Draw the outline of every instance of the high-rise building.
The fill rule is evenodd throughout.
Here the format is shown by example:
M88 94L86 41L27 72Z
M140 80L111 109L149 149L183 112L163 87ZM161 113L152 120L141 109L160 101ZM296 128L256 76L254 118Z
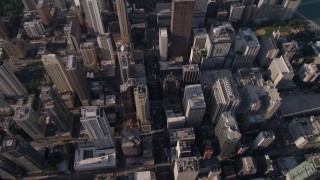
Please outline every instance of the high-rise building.
M82 0L82 4L86 17L86 21L88 24L90 33L93 34L104 34L104 28L101 16L100 11L97 0Z
M253 114L255 115L250 115L245 118L241 127L242 131L247 133L248 132L252 132L259 131L265 122L265 119L263 114Z
M133 128L129 129L123 129L121 132L122 136L121 143L121 148L124 156L138 156L141 152L141 146L140 129L138 128Z
M186 117L186 126L189 127L198 127L201 125L205 111L206 107L206 103L205 102L203 93L202 88L200 84L197 84L193 85L187 85L185 88L184 96L183 101L184 112Z
M40 98L44 106L44 109L46 112L53 120L59 129L59 130L63 132L67 132L70 130L73 123L73 119L69 111L68 111L66 106L62 100L60 95L56 92L54 88L52 88L49 86L42 86L40 94Z
M97 37L97 42L99 46L101 54L102 61L103 60L110 60L114 61L115 59L114 51L111 38L111 34L110 33L106 33L104 34L99 34Z
M282 22L284 20L290 20L294 17L293 16L297 10L299 6L302 1L303 0L284 0L282 5L283 7L282 16L281 14L281 18Z
M258 53L260 48L260 44L256 36L253 31L249 28L240 28L237 35L235 39L234 47L235 57L232 64L232 68L246 67L250 67L254 65L254 62Z
M305 149L317 147L320 145L320 140L317 138L320 134L320 117L318 116L309 116L311 117L307 117L295 118L289 123L288 128L296 146L300 149Z
M256 161L255 163L254 159L250 156L246 157L243 157L237 160L235 164L236 164L236 172L238 177L245 178L243 177L249 178L249 176L255 175L257 172L258 171Z
M279 51L279 50L276 45L275 40L274 42L271 38L267 38L265 39L261 39L260 41L261 47L257 57L259 64L264 67L268 67L273 59L275 59Z
M81 29L77 21L73 19L67 27L65 27L67 32L67 39L69 47L72 49L73 53L78 54L80 53L80 41Z
M84 70L81 63L79 61L75 56L71 55L69 55L68 58L68 60L66 64L66 70L67 78L73 90L78 96L83 106L87 106L89 103L90 92L89 87Z
M173 0L172 2L172 6L171 27L171 33L172 37L171 52L172 56L182 56L186 58L188 55L189 47L189 43L191 35L192 25L193 13L195 2L195 0Z
M1 155L0 158L0 178L5 179L11 180L16 179L16 175L18 175L21 170L21 168L11 161L6 158L5 156Z
M118 47L118 59L120 68L120 72L122 81L122 83L128 82L126 81L130 78L129 73L130 65L132 64L133 54L132 49L133 49L130 45L126 44L120 44L122 45Z
M258 135L253 141L251 145L251 148L255 150L259 149L263 149L268 147L273 141L275 139L275 135L274 135L273 131L261 131Z
M149 95L148 90L146 85L139 85L138 87L134 89L134 93L136 110L136 116L137 120L140 120L141 124L141 130L144 131L149 131L151 130L150 119L150 110L149 99Z
M180 91L180 83L179 79L175 78L177 77L171 73L167 75L162 84L163 96L165 98L174 98L179 97Z
M93 42L85 42L80 44L80 52L81 56L83 59L84 63L84 67L90 69L94 69L96 67L97 59L97 53L95 45Z
M205 28L194 28L193 31L193 47L198 47L200 49L205 49L206 41L208 37L208 34Z
M171 146L176 146L178 141L181 140L187 140L192 143L194 143L195 139L194 129L192 128L182 128L180 129L175 129L169 130L170 134L170 142Z
M286 179L289 180L300 180L302 179L315 180L320 178L320 159L319 155L315 155L310 157L306 160L300 164L289 171L286 175Z
M168 56L168 38L167 29L165 28L160 28L159 31L159 46L160 56L160 60L165 61L167 60Z
M320 75L320 69L319 65L312 63L308 64L303 64L300 69L299 68L298 74L301 80L305 82L313 82L317 80Z
M206 15L207 7L208 0L196 0L195 2L193 14L192 21L192 27L196 27L203 26L204 24Z
M277 0L260 0L257 6L258 10L258 12L256 17L254 21L257 23L261 23L261 22L269 20L270 13Z
M179 159L175 161L174 170L174 179L177 180L196 179L199 173L199 163L197 157L185 157L183 158L179 158Z
M207 38L205 47L207 52L207 58L209 58L206 62L204 59L200 67L203 69L210 69L208 70L214 69L229 68L230 64L226 62L226 58L229 54L231 47L232 44L234 40L235 32L234 34L234 29L231 24L232 23L224 23L214 28L212 27Z
M30 38L40 38L45 36L45 30L43 26L40 22L41 21L35 20L34 21L26 22L23 24L23 26L27 34Z
M36 8L39 15L43 24L43 25L47 26L51 25L51 24L53 20L53 15L52 15L48 5L47 1L43 0L39 0L39 1Z
M104 110L99 108L95 106L86 106L81 108L81 112L82 116L80 119L80 121L91 141L95 145L96 149L101 149L114 148L115 146L111 129L109 124L105 113Z
M299 50L299 47L297 42L293 40L294 41L288 42L283 42L281 46L281 51L280 51L282 56L286 57L291 63L292 59Z
M187 65L184 65L182 68L182 73L183 71L182 77L182 81L183 85L195 84L197 83L199 79L199 75L200 71L199 70L199 66L196 64L191 64Z
M126 81L128 82L126 82L121 85L120 86L120 91L123 104L125 114L135 113L135 108L134 91L134 87L135 89L138 85L138 81L135 79L131 78Z
M42 122L37 114L32 108L27 105L22 105L24 106L19 106L15 109L15 113L13 118L16 123L34 140L41 140L45 139L45 130L43 122Z
M31 145L24 141L23 140L22 138L18 136L13 136L15 137L8 137L3 140L2 148L1 150L1 154L12 162L23 168L29 172L40 172L46 167L46 163L44 159L39 152L36 151Z
M295 74L294 75L294 70L291 65L287 58L283 56L279 57L281 58L277 58L272 61L268 69L270 78L273 82L277 88L285 88L291 85L292 84L292 80Z
M4 61L0 60L0 95L7 96L22 96L27 94L27 91L11 70Z
M68 10L67 9L67 5L66 0L54 0L54 3L55 7L56 7L61 10L64 11Z
M239 3L234 3L236 4L231 5L230 12L229 20L232 21L238 21L242 20L242 17L245 10L245 5L243 5Z
M126 44L130 44L131 42L131 31L130 22L128 16L127 4L127 0L116 0L117 10L117 14L119 22L120 27L121 37L122 43Z
M255 19L257 15L258 11L258 9L256 5L254 4L252 5L246 5L245 10L243 14L243 20L245 23L248 22L253 22Z
M240 97L238 92L233 83L230 79L226 78L222 79L219 79L214 83L209 100L209 113L212 124L217 124L220 117L223 112L230 111L234 113L238 107L240 103Z
M2 42L2 48L11 60L12 59L19 59L24 58L26 54L26 50L22 42L17 40L11 40L7 39Z
M35 10L37 5L37 4L36 0L22 0L22 4L23 3L25 8L30 11L33 10Z
M42 55L41 61L42 61L47 72L47 73L54 84L58 90L62 93L62 92L73 91L72 87L70 83L67 78L65 66L61 60L57 55L53 54L48 54L46 55Z
M230 111L226 112L223 112L219 118L221 119L219 119L215 128L215 134L219 142L221 151L219 155L220 159L221 158L229 157L234 152L236 147L240 141L241 137L241 134L236 121L234 117Z
M173 110L165 110L165 112L167 120L167 129L176 129L185 127L186 122L186 118L183 114L183 113L179 111L180 112L176 112Z
M200 49L201 48L197 47L193 46L192 48L191 46L191 50L189 62L193 64L200 64L201 61L204 56L205 52L204 54L205 51Z
M132 180L138 180L145 179L152 180L156 180L156 177L154 172L148 171L143 171L141 172L134 172L134 179Z

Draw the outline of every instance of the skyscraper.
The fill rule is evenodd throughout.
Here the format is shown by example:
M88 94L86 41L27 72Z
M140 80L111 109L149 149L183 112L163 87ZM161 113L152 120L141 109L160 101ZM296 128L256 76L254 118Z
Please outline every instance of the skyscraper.
M127 6L127 0L116 0L117 14L119 22L120 27L121 37L122 43L126 44L130 44L131 42L131 31L130 22L128 17Z
M160 56L160 60L165 61L167 60L168 56L168 38L167 29L165 28L160 28L159 31L159 46Z
M193 13L192 26L195 27L203 26L205 21L206 14L207 8L208 0L196 0L195 2L194 9Z
M266 148L272 143L275 138L275 136L273 132L274 131L261 131L258 135L254 140L251 145L251 148L255 150L257 149L261 149Z
M213 86L213 90L211 91L209 109L209 113L212 124L216 124L219 123L218 120L223 112L230 111L234 113L238 107L240 103L240 98L237 90L234 86L233 82L229 79L227 78L223 78L225 79L218 79Z
M300 69L299 68L298 74L301 80L305 82L313 82L317 80L320 75L320 65L314 64L315 63L311 63L309 64L303 64Z
M39 38L44 37L45 33L45 30L42 24L37 20L33 20L35 21L25 22L24 22L23 26L27 34L30 38Z
M97 54L95 46L96 45L92 42L85 42L80 44L80 52L81 56L83 59L84 63L84 67L90 69L94 69L96 67L97 59Z
M179 97L180 91L180 81L176 76L171 73L167 75L162 84L163 97L166 98L174 98Z
M31 145L24 141L23 140L22 138L18 136L13 136L15 137L8 137L3 140L2 148L1 150L1 154L14 163L23 168L29 172L40 172L46 167L46 163L44 159L39 152L36 151Z
M281 19L282 20L290 20L294 17L293 16L297 10L302 0L284 0L283 4L283 8L284 8L282 12Z
M51 24L53 20L53 15L52 15L48 6L47 1L43 0L39 0L39 1L36 8L39 15L43 24L43 25L47 26L51 25Z
M220 149L221 153L219 155L220 158L224 158L228 157L233 153L241 138L241 134L236 121L234 117L230 111L221 114L215 128L215 134L218 140L220 145Z
M104 28L101 16L100 11L97 0L82 0L83 9L84 9L86 17L86 21L88 24L90 33L95 34L104 34Z
M267 39L261 39L260 44L261 44L261 48L259 52L257 57L258 61L261 66L268 67L273 59L276 58L277 54L278 54L279 50L277 47L275 42L270 38L265 38Z
M3 41L2 47L3 49L9 57L11 59L19 59L24 58L26 54L26 50L22 42L23 41L15 40L11 40L7 39Z
M136 116L137 120L140 120L141 124L141 130L144 131L149 131L151 130L150 121L150 110L149 99L149 95L148 90L146 85L139 85L138 87L134 89L134 93L136 109Z
M199 75L200 71L199 70L199 66L196 64L190 64L188 65L184 65L182 68L182 81L183 85L195 84L197 83L199 79Z
M59 57L54 54L48 54L46 55L42 55L41 61L42 61L47 72L47 73L52 81L60 92L73 91L72 87L70 83L67 78L65 66Z
M134 91L134 87L135 89L138 85L138 81L136 79L132 78L131 78L127 80L128 81L120 85L120 91L123 104L125 114L129 114L135 112L135 106Z
M110 33L106 33L104 34L99 34L97 37L97 42L99 46L101 54L101 58L104 60L113 60L114 62L115 58L114 51L111 38L111 34Z
M101 109L96 106L86 106L81 108L81 112L82 116L80 119L80 121L86 132L89 136L90 140L95 144L96 149L101 149L114 148L115 146L111 129L109 124L105 113L103 109Z
M269 20L270 13L277 0L260 0L257 7L258 8L258 12L256 17L254 21L257 23L261 23L261 22Z
M172 41L171 48L171 52L172 56L182 56L187 59L188 54L192 27L192 19L195 2L195 0L173 0L172 2L172 6L171 27Z
M193 85L186 85L184 94L183 101L184 112L187 120L186 122L186 126L189 127L193 127L197 126L198 127L201 125L205 111L206 107L206 105L203 94L202 88L200 84L197 84Z
M56 89L49 87L51 86L42 86L40 94L40 98L44 106L44 109L46 112L53 120L61 132L68 132L71 128L73 121L73 119L71 115L66 106L62 100L60 96L55 90Z
M234 48L235 56L232 64L232 68L246 67L250 67L254 65L254 62L258 53L260 48L260 44L256 36L253 31L249 28L240 28L237 35L235 39Z
M67 29L67 38L68 44L70 48L71 50L72 48L73 53L79 54L80 52L80 41L81 29L77 21L78 20L72 20L68 26L66 27Z
M78 96L81 101L82 105L85 106L89 105L89 101L90 93L89 87L84 70L81 64L77 58L72 55L68 55L68 60L66 64L66 72L68 81L69 81L72 88Z
M35 10L37 5L37 4L36 0L22 0L22 4L23 3L25 8L30 11L33 10Z
M41 140L45 139L45 130L43 122L42 122L37 114L30 106L26 105L21 105L23 106L19 106L15 109L15 113L13 118L16 123L34 140Z
M21 170L21 168L4 156L2 154L0 157L0 178L5 179L15 179L16 175L18 175ZM1 150L0 152L1 154Z
M9 96L22 96L27 94L27 92L23 85L21 83L9 68L4 61L0 60L0 95Z
M270 77L270 78L273 82L277 88L286 88L286 87L291 85L292 84L292 80L295 74L294 75L294 70L287 58L283 56L279 57L281 58L277 58L272 61L268 69Z
M234 40L235 36L234 28L232 27L231 23L223 23L216 27L212 27L208 35L206 42L205 48L207 52L207 56L208 60L206 62L205 57L203 60L201 66L202 69L214 69L229 68L230 66L230 62L227 62L226 59L229 54L231 47L232 44Z
M240 21L242 18L243 14L245 10L245 5L243 5L239 3L234 3L236 4L231 5L230 12L229 20L232 21Z
M129 78L129 70L132 59L132 47L130 45L126 44L121 44L118 48L118 58L120 69L121 76L122 82L123 83L125 83Z
M289 180L300 180L302 179L315 180L320 178L320 159L319 155L315 155L310 157L306 160L300 164L289 171L286 175L286 179Z

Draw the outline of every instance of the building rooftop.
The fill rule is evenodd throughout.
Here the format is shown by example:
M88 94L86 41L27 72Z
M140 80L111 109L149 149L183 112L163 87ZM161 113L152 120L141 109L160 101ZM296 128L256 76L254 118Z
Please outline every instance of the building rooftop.
M134 180L156 180L156 177L154 172L148 171L144 171L142 172L134 172Z
M151 136L144 136L141 138L142 142L143 156L144 158L148 158L152 157L153 159L153 141Z
M183 65L182 68L183 72L188 71L199 71L199 67L198 64L191 64L187 65Z
M74 162L75 170L84 170L88 169L105 168L115 168L116 164L116 153L114 149L110 149L98 150L97 151L95 147L86 147L82 148L78 148L75 153L75 158Z
M241 86L250 84L255 85L262 86L262 84L264 81L261 70L258 68L239 68L234 75L234 76L236 80L238 85Z
M167 31L167 29L165 28L160 28L160 36L163 37L167 37L168 36Z
M196 157L187 157L185 158L179 158L176 162L176 163L178 167L178 171L179 173L186 172L195 171L199 171L199 167L198 160Z
M29 114L31 110L31 107L30 107L26 105L18 107L15 110L14 119L17 120L24 120L28 118L30 114Z
M263 138L268 139L275 139L275 135L274 135L273 131L262 131L259 133L262 133L263 137Z
M93 42L85 42L80 44L80 49L90 49L95 48L95 46Z
M187 100L188 100L189 107L192 109L197 109L202 108L200 109L206 108L206 105L203 93L202 88L200 84L195 84L197 85L187 85L185 88L185 95L184 99Z
M86 107L82 107L81 110L82 118L90 118L101 117L100 110L101 109L96 106L84 106Z
M260 46L260 44L256 36L253 31L249 28L240 28L236 37L236 40L244 40L247 45L247 46L251 47L256 46Z
M226 132L227 130L227 138L231 140L241 139L241 134L236 121L234 117L229 110L229 112L228 112L226 112L222 113L221 117L222 117L224 121L224 127ZM220 119L219 121L221 121Z
M172 144L175 144L177 141L178 140L188 139L195 140L195 138L194 129L192 128L184 128L180 129L173 129L169 131L170 133L170 140Z
M279 110L284 117L291 116L295 116L301 114L309 113L319 111L320 109L320 94L294 94L290 95L281 95L282 100L282 104L279 109Z

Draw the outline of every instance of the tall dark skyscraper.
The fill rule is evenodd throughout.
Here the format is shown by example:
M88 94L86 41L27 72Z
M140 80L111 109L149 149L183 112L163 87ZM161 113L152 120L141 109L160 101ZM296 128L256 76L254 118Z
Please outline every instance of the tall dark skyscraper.
M128 16L127 7L127 1L125 0L116 0L117 10L117 12L119 23L121 33L121 37L122 43L126 44L130 44L131 40L131 35L130 24Z
M187 58L189 49L189 41L191 36L192 26L193 13L195 2L195 0L173 0L172 2L172 6L171 27L172 40L171 49L171 55L174 56L182 56L186 58Z

